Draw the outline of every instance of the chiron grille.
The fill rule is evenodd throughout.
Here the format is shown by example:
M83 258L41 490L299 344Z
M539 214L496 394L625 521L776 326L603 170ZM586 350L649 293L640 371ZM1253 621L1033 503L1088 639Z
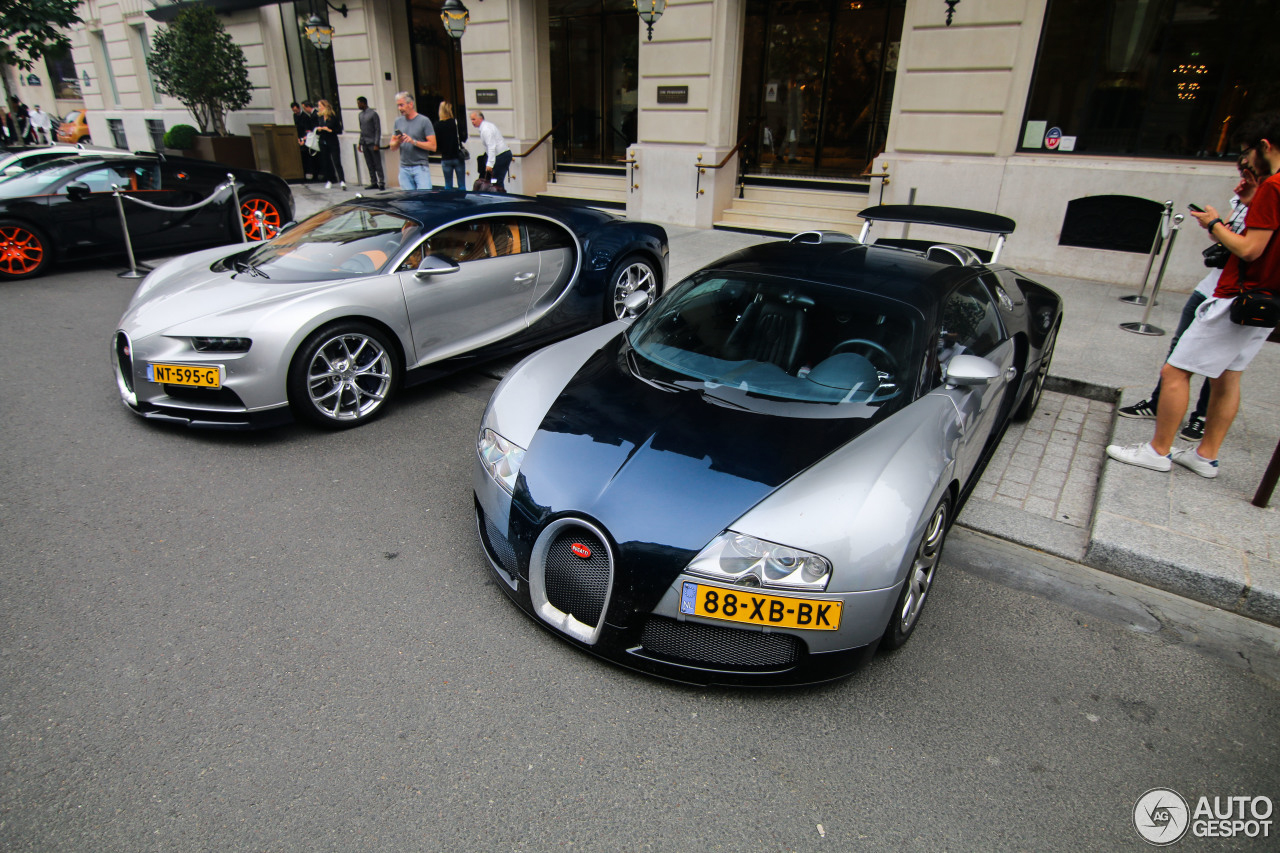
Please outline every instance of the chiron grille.
M545 582L547 599L557 609L569 614L585 625L596 626L600 621L608 595L611 571L609 553L600 538L586 528L576 527L565 527L551 540L545 559Z
M786 667L794 665L799 661L804 649L803 641L791 635L730 628L675 620L654 616L647 619L639 644L648 651L668 658L690 662L740 668Z

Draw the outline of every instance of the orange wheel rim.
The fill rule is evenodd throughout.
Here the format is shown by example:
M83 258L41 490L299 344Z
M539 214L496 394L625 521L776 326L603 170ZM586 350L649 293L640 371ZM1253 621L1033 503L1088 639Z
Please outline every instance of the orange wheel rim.
M250 241L260 241L278 233L281 223L280 213L277 207L271 202L264 199L251 199L241 204L244 230ZM262 213L262 226L260 228L256 213ZM265 229L266 234L262 233Z
M44 255L44 247L34 233L21 227L0 228L0 272L10 275L21 275L31 273L40 266Z

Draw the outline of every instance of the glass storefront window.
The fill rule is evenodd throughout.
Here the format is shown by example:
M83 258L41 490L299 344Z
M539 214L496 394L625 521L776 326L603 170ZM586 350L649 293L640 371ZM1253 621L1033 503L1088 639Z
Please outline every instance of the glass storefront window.
M1249 116L1280 106L1280 61L1273 45L1280 29L1280 4L1265 0L1050 0L1023 126L1020 151L1043 150L1055 127L1076 153L1189 158L1234 157L1233 133Z

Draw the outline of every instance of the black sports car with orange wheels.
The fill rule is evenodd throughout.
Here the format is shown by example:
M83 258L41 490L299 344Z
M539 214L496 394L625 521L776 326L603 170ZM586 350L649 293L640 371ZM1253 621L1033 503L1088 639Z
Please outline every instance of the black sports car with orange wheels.
M250 241L272 236L293 217L293 195L284 180L268 173L196 160L151 154L123 156L84 156L48 162L0 182L0 281L28 278L46 273L54 262L102 257L125 258L125 245L113 187L120 187L123 195L144 203L123 203L131 242L136 255L171 254L185 249L240 241L242 223ZM231 175L235 177L239 211L229 188L218 192ZM216 194L212 203L199 204Z

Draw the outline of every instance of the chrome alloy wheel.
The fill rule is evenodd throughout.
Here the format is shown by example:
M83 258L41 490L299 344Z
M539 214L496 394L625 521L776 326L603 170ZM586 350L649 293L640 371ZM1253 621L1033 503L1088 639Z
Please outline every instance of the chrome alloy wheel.
M637 259L632 259L621 268L614 278L612 298L614 318L627 319L637 317L649 308L657 298L659 285L656 274L649 264ZM628 309L626 303L629 296L637 291L641 291L647 294L647 301L643 307L638 309Z
M377 340L362 333L346 332L334 336L320 345L309 363L307 373L307 388L311 402L318 412L336 421L353 421L367 419L384 403L392 389L393 378L391 357Z
M939 504L930 520L918 547L906 580L907 590L901 601L899 616L899 632L905 635L911 631L921 611L935 576L947 527L947 516L950 502L944 500Z

